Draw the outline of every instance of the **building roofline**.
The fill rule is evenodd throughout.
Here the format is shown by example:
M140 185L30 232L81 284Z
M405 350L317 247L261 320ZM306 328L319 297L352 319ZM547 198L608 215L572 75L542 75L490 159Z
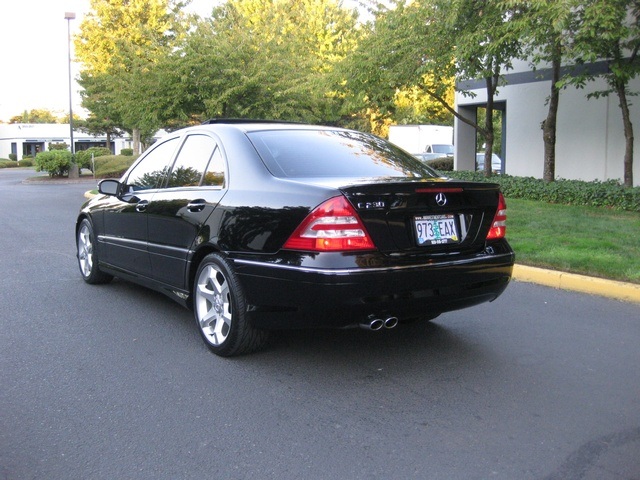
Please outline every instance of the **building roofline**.
M500 85L501 86L535 83L537 82L548 81L552 80L552 68L541 68L523 72L507 73L501 76ZM585 73L592 75L600 75L610 73L609 61L600 61L588 64L563 66L561 69L561 77L567 75L571 74L575 75ZM456 90L461 91L477 90L486 88L485 79L477 79L473 80L461 80L456 82Z

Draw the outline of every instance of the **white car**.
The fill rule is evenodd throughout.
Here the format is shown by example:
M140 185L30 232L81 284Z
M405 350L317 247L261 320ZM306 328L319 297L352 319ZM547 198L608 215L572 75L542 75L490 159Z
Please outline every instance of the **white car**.
M453 145L445 144L430 144L425 147L425 151L422 153L414 154L415 157L424 162L437 159L444 158L453 158L454 153L454 149Z
M502 161L497 154L493 153L491 157L491 165L493 173L502 173ZM478 152L476 155L476 171L484 171L485 152Z

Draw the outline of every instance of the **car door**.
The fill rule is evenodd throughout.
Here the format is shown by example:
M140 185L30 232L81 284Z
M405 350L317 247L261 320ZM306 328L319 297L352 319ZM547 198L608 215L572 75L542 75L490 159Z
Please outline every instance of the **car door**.
M148 226L148 246L153 278L178 289L184 289L186 285L186 268L190 253L198 234L226 191L226 168L223 156L217 141L212 137L203 133L196 133L186 136L167 179L165 188L156 191L147 208Z
M151 265L147 245L147 209L150 202L158 188L163 185L177 146L179 138L173 138L160 142L146 153L134 166L123 180L122 190L119 196L109 197L109 203L104 209L104 229L103 240L105 247L105 261L113 267L133 275L149 277L151 273Z

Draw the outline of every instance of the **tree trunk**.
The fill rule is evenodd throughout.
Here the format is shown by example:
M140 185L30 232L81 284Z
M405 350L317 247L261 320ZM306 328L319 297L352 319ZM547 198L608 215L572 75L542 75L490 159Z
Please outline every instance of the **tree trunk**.
M619 100L622 113L624 129L625 139L624 170L624 187L633 187L633 159L634 139L633 126L630 117L629 107L626 94L625 84L621 81L616 81L616 90Z
M557 115L559 104L559 90L557 85L560 78L561 60L561 46L558 40L554 45L554 52L552 62L552 78L549 102L548 114L542 125L543 132L544 150L543 180L548 183L555 181L555 152L557 124Z
M494 97L497 84L497 78L494 85L494 77L486 77L487 94L486 113L484 130L485 128L485 136L484 134L485 143L484 176L488 178L492 176L492 158L494 138L493 113L494 113Z
M138 128L134 128L132 132L133 148L133 153L137 155L141 153L140 148L140 131Z

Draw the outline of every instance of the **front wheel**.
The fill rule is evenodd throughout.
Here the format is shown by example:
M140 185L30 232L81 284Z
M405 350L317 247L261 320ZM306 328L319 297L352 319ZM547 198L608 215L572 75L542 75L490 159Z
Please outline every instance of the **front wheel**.
M228 261L219 254L211 254L204 258L197 271L193 297L195 319L202 337L209 348L216 354L222 356L232 356L257 350L265 344L268 337L268 332L253 328L249 323L247 318L245 297L237 277Z
M80 224L77 235L77 255L79 268L85 282L92 284L106 283L112 280L112 276L99 270L98 263L98 256L96 250L95 236L91 222L85 218Z

